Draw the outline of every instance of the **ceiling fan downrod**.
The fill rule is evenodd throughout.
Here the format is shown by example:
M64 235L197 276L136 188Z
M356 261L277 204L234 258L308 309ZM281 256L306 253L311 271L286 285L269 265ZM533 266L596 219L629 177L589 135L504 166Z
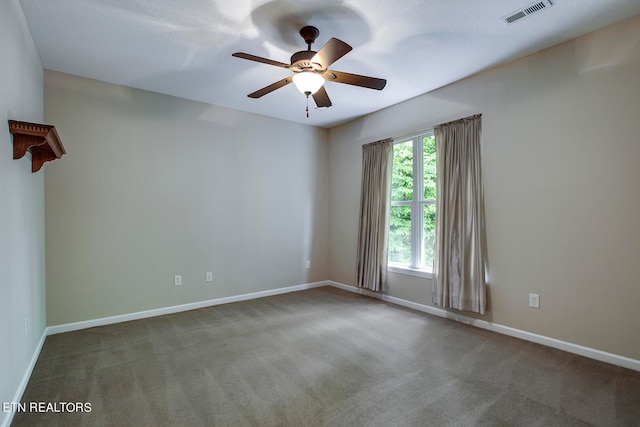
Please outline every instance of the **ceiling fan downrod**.
M319 31L316 27L312 26L305 26L300 30L300 34L307 44L308 46L308 51L311 51L311 46L319 35Z

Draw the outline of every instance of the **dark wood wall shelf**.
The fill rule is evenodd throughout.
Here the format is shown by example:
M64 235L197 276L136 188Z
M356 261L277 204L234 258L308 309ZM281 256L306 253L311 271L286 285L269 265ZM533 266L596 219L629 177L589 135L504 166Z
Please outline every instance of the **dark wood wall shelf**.
M32 123L9 120L9 126L11 134L13 135L14 159L20 159L29 151L32 156L32 172L38 172L45 162L61 158L66 153L58 134L54 126L50 125Z

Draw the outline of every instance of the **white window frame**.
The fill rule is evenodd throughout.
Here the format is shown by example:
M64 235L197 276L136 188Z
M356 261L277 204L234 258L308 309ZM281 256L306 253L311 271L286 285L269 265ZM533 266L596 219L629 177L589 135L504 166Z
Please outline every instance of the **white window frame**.
M433 278L432 270L421 267L421 249L423 237L424 211L424 206L427 205L435 204L435 199L424 199L424 156L422 138L435 135L433 129L429 129L407 137L397 138L393 140L394 145L407 142L412 140L413 170L413 197L411 201L391 201L391 207L398 206L411 206L411 258L410 265L388 262L387 270L396 273L427 278Z

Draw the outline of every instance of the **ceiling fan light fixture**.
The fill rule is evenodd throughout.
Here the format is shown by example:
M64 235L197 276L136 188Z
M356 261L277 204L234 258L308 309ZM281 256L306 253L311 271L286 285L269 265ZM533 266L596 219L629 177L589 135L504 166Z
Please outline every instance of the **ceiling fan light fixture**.
M302 93L306 95L312 95L316 93L323 85L325 80L323 76L317 73L310 71L304 71L294 74L292 79L298 90Z

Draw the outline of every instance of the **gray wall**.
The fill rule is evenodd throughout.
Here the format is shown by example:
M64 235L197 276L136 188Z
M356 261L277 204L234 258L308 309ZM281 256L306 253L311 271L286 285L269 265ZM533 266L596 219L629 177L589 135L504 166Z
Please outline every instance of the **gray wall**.
M328 142L325 130L49 71L45 72L45 118L59 128L68 153L62 161L47 168L46 181L47 325L56 325L326 280L328 268ZM174 275L182 275L183 286L174 287ZM214 282L205 283L206 271L213 271ZM311 268L306 270L306 260L311 260Z
M19 160L13 160L13 140L8 128L7 119L42 123L43 117L43 75L42 66L21 9L17 0L9 0L0 2L0 96L0 332L0 402L11 402L42 336L45 328L45 267L44 244L44 171L32 174L30 155ZM8 415L0 412L0 426ZM29 326L25 337L25 318L29 318Z
M640 16L630 20L480 74L331 130L330 135L330 191L331 279L349 285L355 284L356 252L362 145L382 138L401 135L475 113L483 113L483 164L490 272L489 283L489 313L482 318L503 325L640 360L640 344L637 328L640 323L640 222L640 119ZM390 273L388 294L431 305L431 280ZM532 309L527 306L529 293L540 293L541 309ZM392 81L385 90L394 90Z

